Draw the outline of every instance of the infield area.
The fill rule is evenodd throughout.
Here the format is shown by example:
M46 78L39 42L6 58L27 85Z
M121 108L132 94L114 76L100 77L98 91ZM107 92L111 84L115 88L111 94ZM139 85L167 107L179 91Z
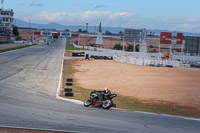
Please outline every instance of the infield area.
M88 61L82 60L74 62L76 63L72 66L79 72L74 73L73 77L76 79L76 83L78 87L87 88L93 90L103 90L104 87L108 87L113 93L122 94L120 95L136 98L145 103L164 103L164 104L168 103L179 106L189 108L200 110L200 94L199 96L200 88L200 69L181 69L173 68L155 67L141 66L131 65L123 63L113 62L115 61L95 60L90 60Z

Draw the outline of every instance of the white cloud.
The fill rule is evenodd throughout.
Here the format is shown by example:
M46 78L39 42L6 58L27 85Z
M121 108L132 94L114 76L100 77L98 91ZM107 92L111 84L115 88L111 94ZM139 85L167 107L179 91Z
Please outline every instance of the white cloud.
M23 18L23 20L27 20L25 21L31 20L32 22L43 23L55 22L66 25L84 25L85 23L89 23L89 25L96 25L100 22L102 22L102 25L105 26L115 27L117 26L131 28L139 28L156 29L160 29L173 30L189 32L200 32L200 18L190 17L163 17L147 18L136 15L131 13L125 12L116 12L96 11L87 11L85 12L74 13L66 12L43 12L30 16Z

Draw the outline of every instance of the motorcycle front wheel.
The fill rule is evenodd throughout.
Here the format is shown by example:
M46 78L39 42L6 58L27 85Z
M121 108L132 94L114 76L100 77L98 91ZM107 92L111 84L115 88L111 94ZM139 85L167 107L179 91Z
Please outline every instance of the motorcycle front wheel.
M91 98L90 97L88 98L84 101L84 105L85 107L89 107L91 104Z
M110 109L112 107L113 103L114 102L110 99L108 99L104 101L102 105L103 109Z

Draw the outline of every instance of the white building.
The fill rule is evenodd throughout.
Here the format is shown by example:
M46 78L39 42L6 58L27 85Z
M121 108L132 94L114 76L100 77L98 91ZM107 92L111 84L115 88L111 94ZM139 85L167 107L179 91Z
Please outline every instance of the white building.
M12 9L10 10L0 9L0 43L9 42L10 42L10 37L12 36L13 24L13 17L14 13Z
M13 22L13 17L14 13L12 9L10 10L4 10L0 9L0 26L1 30L0 28L0 33L8 34L11 35L12 34L11 30L12 32Z

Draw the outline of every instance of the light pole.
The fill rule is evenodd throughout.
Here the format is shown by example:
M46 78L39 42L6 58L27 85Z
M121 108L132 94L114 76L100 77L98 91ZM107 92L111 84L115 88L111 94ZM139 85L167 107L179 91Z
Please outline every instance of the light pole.
M29 37L30 35L30 21L32 20L29 20ZM31 41L31 38L30 39Z
M88 39L88 35L87 37L88 29L88 23L86 23L86 45L87 47Z
M88 32L88 23L86 23L86 32Z

